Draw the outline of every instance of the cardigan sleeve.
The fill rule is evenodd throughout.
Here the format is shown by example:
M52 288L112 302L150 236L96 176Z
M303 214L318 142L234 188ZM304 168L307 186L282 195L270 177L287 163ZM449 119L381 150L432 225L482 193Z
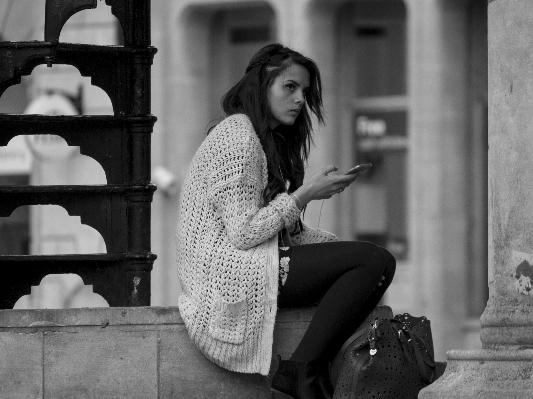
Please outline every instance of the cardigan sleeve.
M329 232L322 229L310 227L304 224L303 225L303 229L298 234L291 235L290 240L293 245L301 245L319 243L334 241L339 241L335 234Z
M209 201L220 216L230 241L237 249L246 250L266 241L286 226L293 225L300 215L300 211L290 196L285 193L278 194L268 205L263 206L262 156L260 145L249 135L238 135L226 134L219 146L211 163L212 167L208 183L209 189L208 193Z

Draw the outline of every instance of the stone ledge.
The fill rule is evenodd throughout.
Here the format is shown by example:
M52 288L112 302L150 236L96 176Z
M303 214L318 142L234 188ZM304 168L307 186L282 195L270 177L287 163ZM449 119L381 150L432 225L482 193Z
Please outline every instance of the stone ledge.
M109 308L48 309L28 310L23 309L5 310L0 310L0 331L9 329L11 332L14 328L44 330L57 327L79 327L96 326L100 327L156 325L184 325L178 307L111 307ZM279 309L276 319L276 323L309 323L313 316L316 307L307 307L309 308Z
M201 354L190 340L177 307L139 307L135 308L100 308L25 310L0 310L0 398L18 399L27 398L122 398L127 399L208 398L226 399L243 398L271 399L270 378L256 374L243 374L228 371L214 364ZM314 315L316 307L278 310L274 332L273 358L270 375L274 374L278 366L277 355L288 358L296 348ZM379 307L376 311L382 312L387 307Z
M0 349L2 356L0 363L0 398L95 398L125 398L154 399L180 397L193 398L271 398L269 378L256 374L241 374L228 371L212 363L200 353L190 340L177 307L139 307L135 308L100 308L24 310L0 310ZM273 356L279 354L285 358L291 355L306 330L316 307L278 310L274 334ZM271 373L277 368L277 359L273 359Z
M445 372L440 378L420 392L419 399L454 399L458 398L465 399L512 399L533 398L533 350L484 350L452 350L447 353L448 360Z
M149 325L183 325L183 321L177 307L113 307L105 308L96 308L60 309L50 309L28 310L17 309L13 310L0 310L0 329L27 328L46 329L52 327L71 327L100 326L104 325L109 326L126 325L130 326Z
M503 348L499 350L488 349L474 350L451 350L447 352L447 359L450 361L528 361L533 362L533 349L526 349L518 350L510 348L507 349Z

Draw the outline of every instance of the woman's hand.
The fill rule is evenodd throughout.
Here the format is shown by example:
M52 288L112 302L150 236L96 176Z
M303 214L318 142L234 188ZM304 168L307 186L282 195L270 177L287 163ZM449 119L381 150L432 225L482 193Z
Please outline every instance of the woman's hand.
M340 174L342 175L330 174L329 173L339 170L336 166L331 164L313 174L310 179L305 182L301 187L297 189L294 193L299 199L303 207L310 201L320 199L330 199L333 195L338 194L357 179L358 173L348 175Z

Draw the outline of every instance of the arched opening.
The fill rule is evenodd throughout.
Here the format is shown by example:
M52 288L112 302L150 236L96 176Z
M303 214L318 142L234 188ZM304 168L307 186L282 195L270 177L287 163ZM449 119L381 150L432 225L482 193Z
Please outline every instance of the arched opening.
M54 65L51 69L43 65L35 68L30 76L22 76L22 84L9 87L0 98L0 111L6 112L53 115L72 115L81 114L85 115L114 114L110 98L103 90L91 84L91 78L81 76L77 68L69 65ZM106 184L107 180L104 169L96 160L80 153L79 147L69 146L61 137L53 135L30 135L14 137L6 147L0 147L0 176L12 174L13 164L22 162L20 156L13 158L18 154L30 154L31 159L26 171L17 171L29 175L28 184L43 185L65 184L70 185L95 184ZM24 88L24 97L16 108L9 106L11 98L21 98L21 88Z
M59 40L66 43L77 43L99 45L118 45L123 43L122 31L119 22L111 12L111 6L107 6L105 2L99 1L96 8L83 10L70 17L62 28Z
M69 146L61 137L53 135L29 135L27 136L17 136L11 139L7 146L0 147L0 182L5 185L95 185L107 183L105 171L99 163L91 157L81 154L78 146Z
M100 88L91 85L90 78L82 78L74 67L66 65L55 65L51 68L40 66L36 67L31 77L23 77L22 84L8 88L0 100L0 112L9 113L22 113L29 102L42 92L59 91L74 97L78 97L78 88L81 87L82 93L83 114L90 115L113 114L110 100ZM73 15L64 25L60 37L60 42L100 45L114 45L121 44L123 40L119 22L111 12L111 7L106 6L105 2L99 2L96 9L84 10ZM9 1L0 6L3 23L0 27L0 35L4 40L15 41L44 40L44 28L43 19L45 2L28 3L24 2ZM23 97L27 97L27 102L17 107Z
M14 234L0 234L0 255L43 255L107 253L106 246L103 238L98 231L89 226L81 224L79 216L69 216L64 208L58 205L33 205L20 207L14 210L10 217L0 217L0 231L3 233L8 231Z
M92 285L84 285L83 281L77 274L51 274L44 277L38 286L31 286L31 294L22 296L16 303L13 309L60 309L90 307L109 307L107 301L100 295L93 292Z
M113 115L113 107L110 99L106 92L99 87L92 85L90 77L81 76L79 71L76 67L69 65L57 64L50 67L44 65L40 65L33 69L31 76L22 76L22 82L28 89L28 97L30 102L36 98L43 95L53 95L57 94L62 95L69 99L79 114L88 115ZM17 86L10 86L1 97L9 101L10 92ZM61 115L65 113L57 113L57 115Z
M30 101L30 88L29 81L27 77L23 77L20 84L9 87L0 98L0 113L9 114L22 114L28 105Z
M10 217L0 219L0 255L46 255L106 253L106 245L101 235L92 227L80 224L80 217L71 217L63 207L56 205L21 206L14 210ZM32 287L32 295L25 295L18 300L14 308L21 309L91 307L108 306L107 302L98 294L93 293L92 286L85 286L79 276L72 274L58 274L46 276L38 287ZM15 179L11 178L10 183L22 183L21 178Z

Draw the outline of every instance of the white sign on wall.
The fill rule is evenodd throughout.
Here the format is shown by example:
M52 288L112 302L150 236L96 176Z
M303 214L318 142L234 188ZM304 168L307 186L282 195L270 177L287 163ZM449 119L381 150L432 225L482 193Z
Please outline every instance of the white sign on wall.
M66 159L73 155L76 151L77 147L73 146L69 147L65 140L59 136L55 135L25 135L27 145L36 158L45 161L49 161ZM25 112L27 114L54 115L77 115L78 113L71 101L63 95L59 94L41 95L31 102Z

